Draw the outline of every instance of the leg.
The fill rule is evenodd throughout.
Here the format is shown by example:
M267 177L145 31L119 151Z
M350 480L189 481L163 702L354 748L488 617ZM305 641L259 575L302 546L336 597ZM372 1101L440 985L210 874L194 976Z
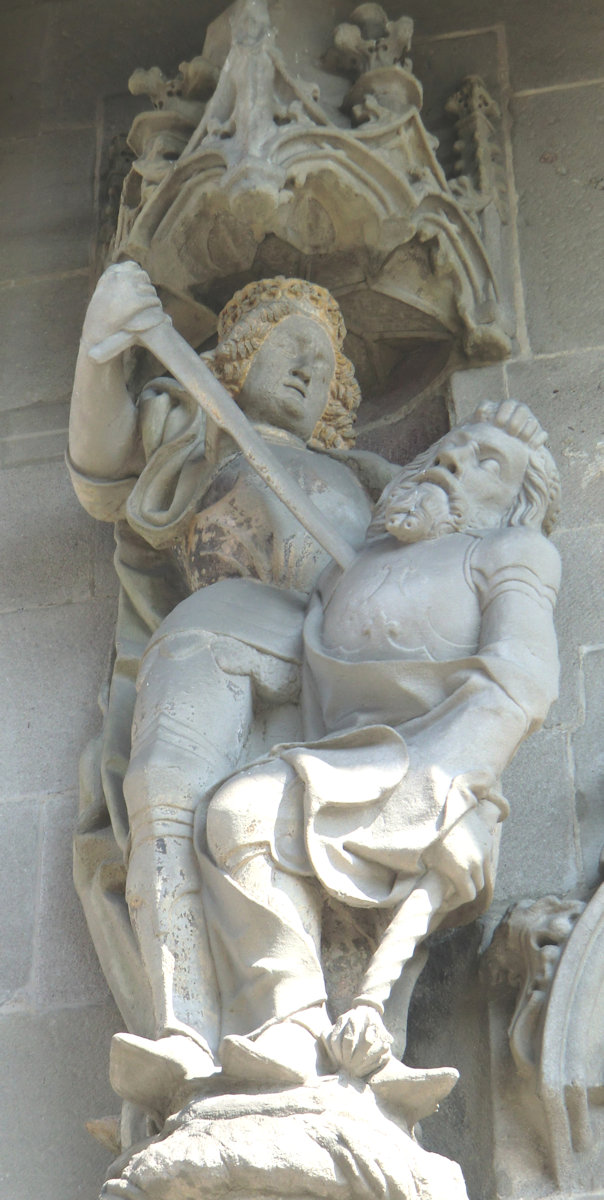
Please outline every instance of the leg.
M318 1073L319 1038L331 1028L325 1010L325 988L320 961L320 920L322 899L305 854L299 784L292 768L280 761L270 761L240 773L220 788L210 804L207 822L207 855L200 856L204 881L204 897L223 1004L223 1041L219 1053L226 1073L284 1082L304 1079ZM286 849L288 870L279 864L279 854Z
M201 902L199 873L192 843L194 812L214 784L237 764L253 716L250 678L234 678L218 668L207 635L181 632L153 643L143 661L134 721L132 753L124 788L129 813L131 842L127 882L127 901L154 997L156 1037L181 1031L216 1049L219 1024L219 1009L214 970Z

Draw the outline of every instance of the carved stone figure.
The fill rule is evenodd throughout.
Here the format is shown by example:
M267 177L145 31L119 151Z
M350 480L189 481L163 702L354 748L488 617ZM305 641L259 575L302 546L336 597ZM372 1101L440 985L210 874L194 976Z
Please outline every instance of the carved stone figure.
M301 633L305 603L329 557L245 461L233 442L209 423L173 380L158 380L146 388L136 409L127 394L120 357L129 342L164 318L149 279L131 263L108 270L89 307L76 374L70 437L72 474L80 499L94 515L118 521L118 568L124 587L118 632L118 658L111 687L102 774L116 838L128 857L128 899L143 965L134 964L127 982L115 964L115 948L100 955L131 1030L157 1038L182 1030L201 1040L211 1068L221 1031L211 954L203 948L204 920L198 905L199 882L191 838L194 813L214 784L253 754L250 737L259 751L277 741L302 736L298 704ZM359 392L351 368L341 351L344 331L338 308L323 288L281 278L250 285L236 296L221 315L218 347L211 361L284 467L355 547L360 546L371 514L370 496L358 478L359 471L378 491L395 469L374 455L349 449ZM148 646L142 663L132 748L121 750L132 715L132 663L163 616L187 593L194 592L195 613L179 605ZM131 1099L148 1102L128 1061L124 1089ZM87 351L99 343L121 353L118 359L100 364ZM89 910L99 892L99 876L80 881ZM115 769L117 740L127 772L123 798ZM99 944L103 939L104 914L91 918ZM160 563L150 567L147 543L161 552ZM152 992L142 1004L140 974ZM236 577L218 592L207 585ZM259 580L273 590L260 595Z
M554 1180L563 1193L587 1194L600 1188L604 1163L602 1099L604 1095L603 1047L604 1036L600 1014L604 977L604 885L600 885L587 903L572 897L545 896L535 901L526 899L508 911L496 932L486 957L494 983L504 980L517 992L514 1011L508 1026L509 1047L516 1069L514 1111L520 1124L539 1138L539 1153L536 1157L535 1175L544 1177L544 1189ZM502 1009L506 1001L493 997L493 1007ZM517 1140L522 1145L522 1131Z
M331 1114L341 1143L348 1116L341 1089L357 1079L360 1123L397 1120L406 1133L451 1089L455 1071L417 1072L402 1066L406 1002L423 960L421 943L435 927L470 919L490 900L500 823L508 809L497 782L521 741L542 722L557 689L557 658L552 616L559 576L558 556L546 539L557 508L558 476L540 425L527 408L512 401L486 405L403 470L350 447L358 389L342 348L345 331L337 306L324 288L283 277L250 284L221 313L218 346L208 360L275 457L270 487L233 442L172 379L154 380L134 406L125 385L121 354L138 341L151 345L166 320L149 279L135 264L121 264L105 274L89 307L76 374L70 440L73 483L91 513L118 522L118 568L124 586L99 773L124 865L108 857L99 790L90 785L75 868L99 952L130 1032L113 1039L112 1082L121 1096L177 1140L179 1168L154 1191L154 1150L119 1162L124 1177L103 1194L176 1196L182 1181L208 1181L212 1154L204 1130L215 1120L266 1116L273 1145L276 1121L312 1111ZM352 1006L332 1022L319 947L323 896L388 917ZM302 1156L299 1143L292 1151L290 1181L270 1187L241 1148L237 1178L227 1172L210 1195L226 1195L234 1186L273 1195L306 1195L315 1159ZM383 1165L381 1191L367 1181L368 1159L360 1141L354 1168L358 1196L417 1194ZM295 476L300 488L298 518L279 500L279 478ZM328 545L334 524L349 546L335 565L304 524ZM190 1161L182 1154L181 1137L190 1137ZM418 1157L405 1141L407 1164ZM119 893L124 885L131 926Z
M539 531L551 519L557 476L537 422L523 405L486 406L403 472L383 493L362 551L346 572L334 567L322 577L305 619L303 703L311 742L274 751L269 759L229 780L213 795L207 817L207 841L200 835L206 909L227 1021L251 1038L226 1037L220 1052L222 1063L276 1056L280 1044L287 1066L307 1074L314 1069L312 1038L324 1001L316 879L329 894L348 905L394 909L396 915L370 963L353 1009L326 1036L335 1063L359 1075L369 1074L388 1052L389 1037L380 1020L392 986L420 940L447 917L466 920L488 903L497 838L493 835L507 808L496 782L524 737L542 722L556 693L557 659L552 617L559 572L557 553ZM295 1037L274 1025L279 1021L310 1025L304 1066L295 1061ZM263 986L253 967L257 962L273 967ZM248 934L243 946L237 932L245 912Z

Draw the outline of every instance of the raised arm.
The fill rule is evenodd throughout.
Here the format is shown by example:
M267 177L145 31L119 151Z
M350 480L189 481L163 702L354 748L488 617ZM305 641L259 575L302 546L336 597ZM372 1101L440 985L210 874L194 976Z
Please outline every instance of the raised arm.
M69 453L74 467L83 474L106 480L120 480L139 474L144 462L139 435L137 411L125 383L123 352L138 341L140 333L154 327L164 319L161 303L146 273L136 263L126 262L108 268L100 279L87 310L76 368L69 426ZM102 343L108 353L114 352L107 361L97 362L89 353Z

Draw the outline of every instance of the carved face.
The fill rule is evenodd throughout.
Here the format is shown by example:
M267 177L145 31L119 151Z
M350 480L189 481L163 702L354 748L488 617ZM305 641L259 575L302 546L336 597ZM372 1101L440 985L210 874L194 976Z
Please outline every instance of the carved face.
M265 422L295 434L305 441L309 439L327 404L330 384L335 370L335 355L329 336L321 324L306 316L294 314L283 319L270 333L256 353L238 398L238 404L251 420Z
M444 437L435 447L433 465L428 467L424 474L426 480L440 486L452 496L459 495L467 514L467 525L476 528L488 528L499 524L518 496L528 466L529 450L525 443L490 424L479 423L460 427Z

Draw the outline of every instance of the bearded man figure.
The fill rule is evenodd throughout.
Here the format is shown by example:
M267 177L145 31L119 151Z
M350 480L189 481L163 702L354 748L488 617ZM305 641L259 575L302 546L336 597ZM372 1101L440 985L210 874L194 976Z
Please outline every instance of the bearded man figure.
M402 968L412 984L422 964L422 940L433 928L464 923L485 909L491 899L501 820L509 811L498 782L521 742L541 725L557 693L558 665L553 613L559 582L559 558L548 538L559 502L559 478L539 423L524 404L488 402L397 475L380 497L362 549L348 570L329 565L311 599L304 624L304 742L283 745L218 788L197 827L205 912L222 1001L221 1065L228 1075L272 1083L301 1081L335 1068L363 1078L388 1064L391 1052L387 1005ZM326 1029L326 991L321 964L321 903L326 894L345 905L395 914L369 965L353 1007Z

